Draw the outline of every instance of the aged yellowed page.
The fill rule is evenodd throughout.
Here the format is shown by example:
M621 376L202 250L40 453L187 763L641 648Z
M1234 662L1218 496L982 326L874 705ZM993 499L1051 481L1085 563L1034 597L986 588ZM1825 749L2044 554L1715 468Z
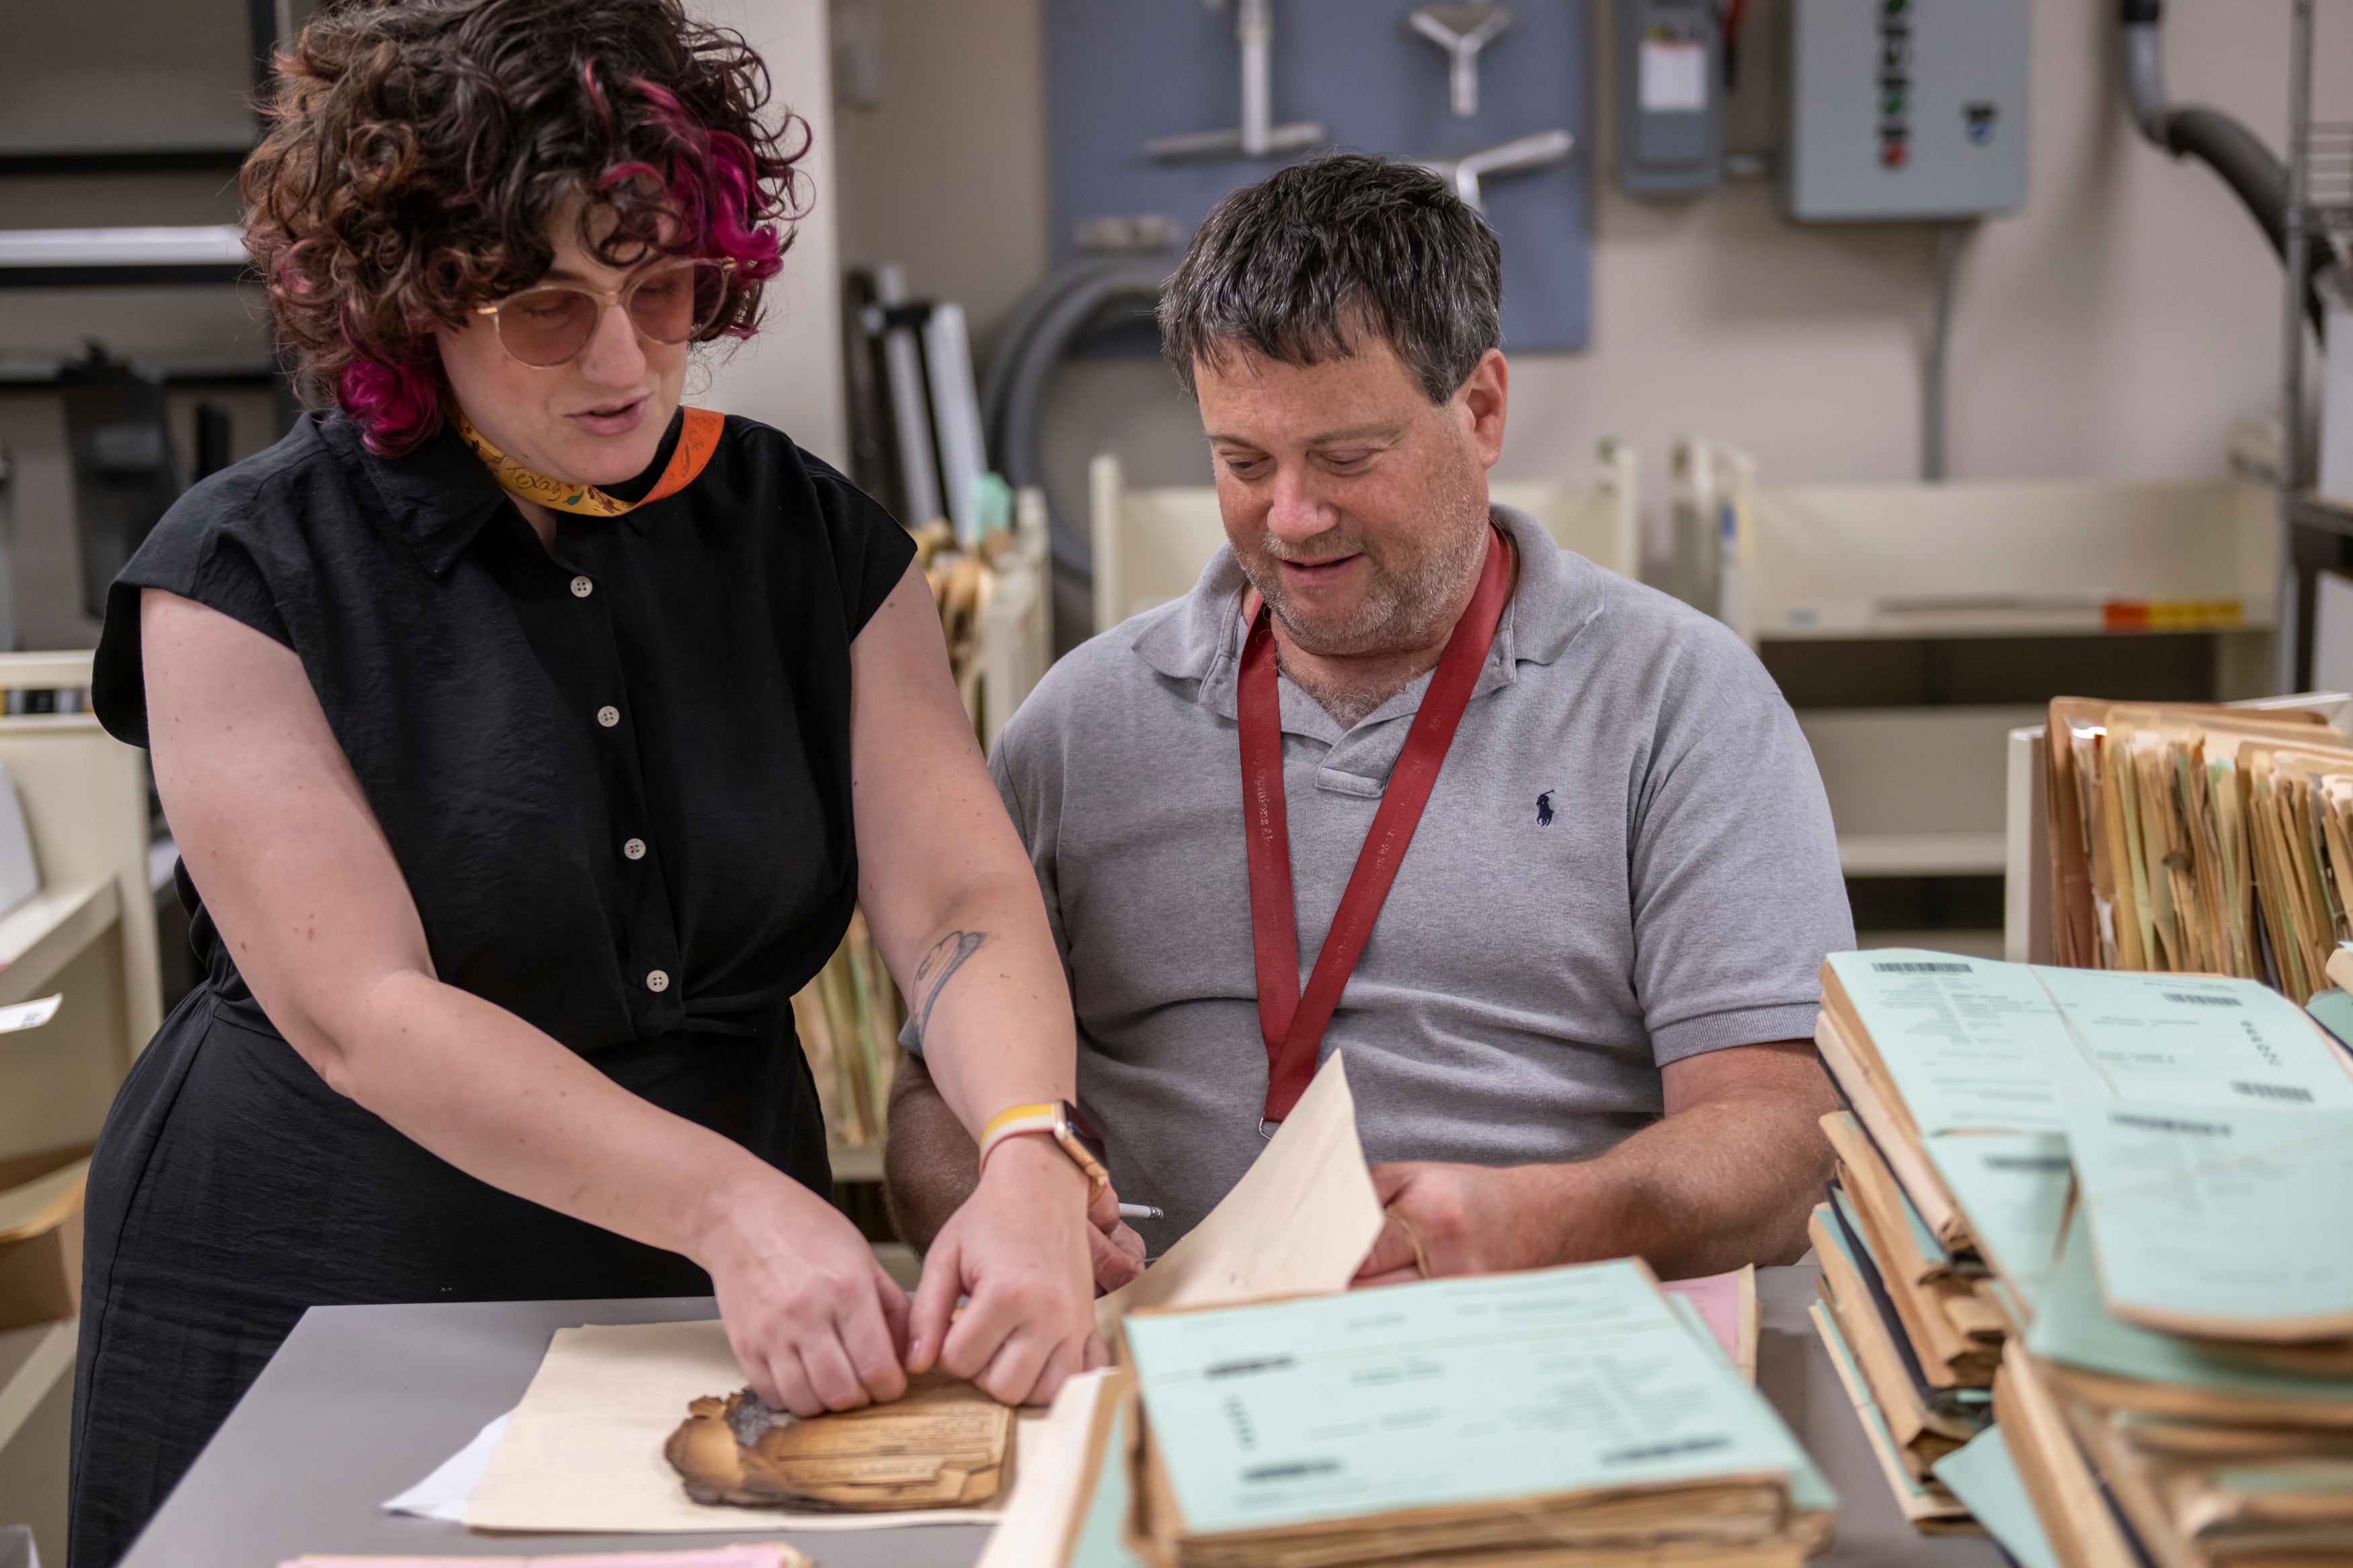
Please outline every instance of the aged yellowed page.
M1145 1308L1203 1307L1291 1295L1332 1293L1345 1289L1382 1229L1384 1217L1358 1138L1353 1102L1339 1052L1335 1051L1257 1160L1212 1212L1136 1280L1097 1301L1098 1322L1108 1342L1123 1315Z

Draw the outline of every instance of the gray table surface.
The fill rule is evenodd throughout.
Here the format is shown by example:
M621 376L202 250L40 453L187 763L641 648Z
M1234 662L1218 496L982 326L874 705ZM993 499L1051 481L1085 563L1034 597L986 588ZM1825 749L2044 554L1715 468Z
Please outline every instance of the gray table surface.
M317 1308L309 1311L128 1554L121 1568L266 1568L304 1552L437 1556L660 1549L779 1538L776 1531L671 1536L480 1536L454 1524L384 1514L380 1502L414 1484L520 1399L557 1327L712 1318L715 1308L708 1297L670 1299ZM1805 1266L1760 1271L1759 1387L1789 1422L1841 1498L1838 1546L1821 1562L1828 1568L2000 1568L2001 1554L1983 1538L1924 1538L1898 1515L1852 1409L1806 1317L1816 1271ZM986 1527L958 1525L784 1535L825 1568L969 1568L985 1541Z

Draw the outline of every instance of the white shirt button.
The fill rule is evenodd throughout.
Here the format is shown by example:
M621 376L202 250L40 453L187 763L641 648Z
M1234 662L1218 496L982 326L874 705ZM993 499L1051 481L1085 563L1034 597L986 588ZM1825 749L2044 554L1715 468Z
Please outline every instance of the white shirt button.
M658 969L649 972L646 978L646 983L649 990L658 993L667 990L670 983L670 978L666 972Z
M647 852L647 845L641 838L632 837L625 841L623 847L625 857L633 861L643 858Z
M577 575L571 580L570 586L571 591L575 597L586 598L591 595L594 590L593 581L586 575Z
M596 716L598 724L608 729L617 726L620 720L620 713L616 706L607 705L598 710Z

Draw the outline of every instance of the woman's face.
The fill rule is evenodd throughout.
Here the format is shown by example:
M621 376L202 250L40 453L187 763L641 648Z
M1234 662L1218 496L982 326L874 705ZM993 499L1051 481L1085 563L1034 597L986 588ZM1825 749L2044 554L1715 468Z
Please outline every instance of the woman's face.
M481 434L512 458L550 478L598 485L626 481L649 466L681 399L688 345L658 343L640 335L621 308L603 301L593 335L578 354L562 364L542 368L524 363L505 352L492 319L472 314L462 330L437 328L444 370L459 405ZM581 240L576 203L557 214L551 229L555 256L543 283L577 283L604 292L624 289L642 268L615 268L600 262ZM590 220L600 231L613 220L601 207Z

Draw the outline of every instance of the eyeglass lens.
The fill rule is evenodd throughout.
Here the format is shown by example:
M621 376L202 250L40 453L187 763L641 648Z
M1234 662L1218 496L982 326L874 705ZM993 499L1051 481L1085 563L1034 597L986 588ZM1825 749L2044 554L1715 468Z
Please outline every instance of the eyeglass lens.
M603 299L586 290L562 284L524 290L501 304L495 318L502 346L516 358L533 366L548 367L565 363L580 353L593 337L603 310ZM717 261L696 259L662 266L635 280L623 296L623 307L638 331L655 342L670 344L686 342L712 325L724 299L724 270Z

